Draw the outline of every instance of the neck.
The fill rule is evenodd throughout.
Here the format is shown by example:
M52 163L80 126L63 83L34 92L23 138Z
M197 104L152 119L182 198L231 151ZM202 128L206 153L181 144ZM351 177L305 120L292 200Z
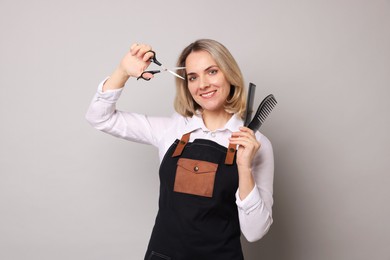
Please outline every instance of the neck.
M202 116L205 125L210 131L214 131L218 129L223 128L233 115L233 114L227 112L223 110L223 111L218 112L208 111L203 111Z

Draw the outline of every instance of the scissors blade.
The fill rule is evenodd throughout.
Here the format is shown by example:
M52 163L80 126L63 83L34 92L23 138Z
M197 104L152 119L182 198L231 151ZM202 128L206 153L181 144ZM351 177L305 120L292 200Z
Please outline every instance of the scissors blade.
M185 78L170 70L166 70L175 76L184 80L185 80Z
M168 69L165 70L169 72L172 74L177 77L182 79L185 80L185 78L172 71Z
M162 65L160 65L161 69L161 70L166 71L167 71L173 75L184 80L186 79L184 78L171 70ZM185 67L176 67L172 69L178 70L181 69L185 69Z

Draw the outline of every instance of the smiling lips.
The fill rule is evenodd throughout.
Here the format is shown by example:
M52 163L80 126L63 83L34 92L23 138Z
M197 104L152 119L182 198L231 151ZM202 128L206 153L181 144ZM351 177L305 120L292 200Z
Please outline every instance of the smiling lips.
M212 90L214 91L210 91L205 93L200 94L201 97L206 98L211 98L216 92L216 90Z

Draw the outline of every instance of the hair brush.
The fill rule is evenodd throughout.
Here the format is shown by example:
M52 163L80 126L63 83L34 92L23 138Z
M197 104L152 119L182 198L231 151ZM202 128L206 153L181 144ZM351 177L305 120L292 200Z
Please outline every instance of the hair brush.
M267 117L270 113L277 103L275 97L271 94L266 97L263 100L260 104L252 121L246 126L251 129L255 132L259 129L264 122Z

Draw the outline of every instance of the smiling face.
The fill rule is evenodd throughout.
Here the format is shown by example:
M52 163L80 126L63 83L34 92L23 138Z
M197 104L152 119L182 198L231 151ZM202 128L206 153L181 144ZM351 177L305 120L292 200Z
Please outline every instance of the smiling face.
M205 51L196 51L189 54L186 60L185 65L187 73L188 89L196 103L203 109L203 113L218 113L225 112L224 106L229 95L231 86L220 69L215 61L209 53Z

